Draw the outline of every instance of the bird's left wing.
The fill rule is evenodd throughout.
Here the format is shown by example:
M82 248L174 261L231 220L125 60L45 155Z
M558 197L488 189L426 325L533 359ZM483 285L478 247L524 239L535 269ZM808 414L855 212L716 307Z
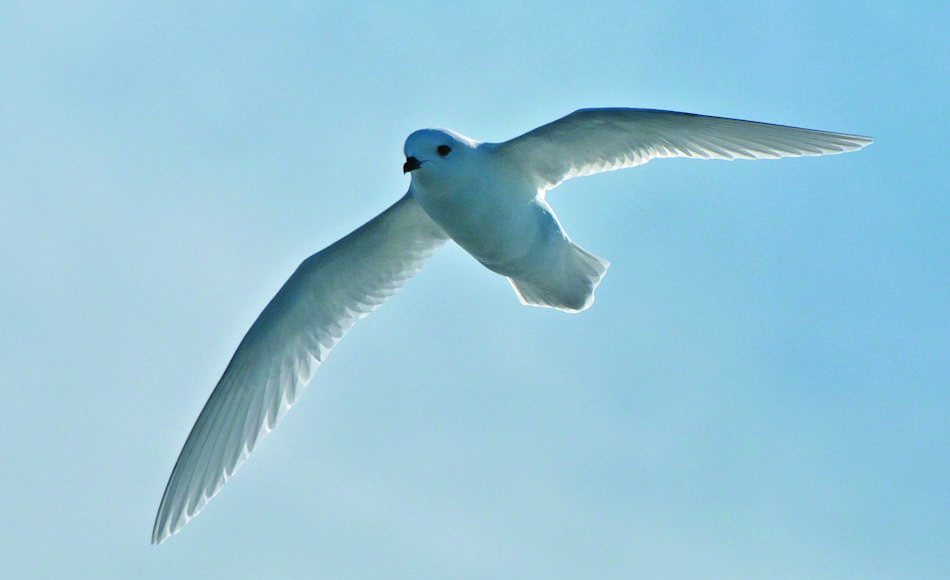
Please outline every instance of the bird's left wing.
M152 543L159 543L183 527L215 495L256 446L260 438L270 432L309 381L329 350L357 320L372 311L398 290L449 237L425 213L410 191L387 210L344 238L304 261L261 313L240 344L189 434L169 479L153 526Z
M655 158L684 157L726 159L752 159L833 154L859 149L873 141L867 137L725 118L659 110L623 108L583 109L496 146L496 152L535 180L540 190L549 190L568 178L639 165Z

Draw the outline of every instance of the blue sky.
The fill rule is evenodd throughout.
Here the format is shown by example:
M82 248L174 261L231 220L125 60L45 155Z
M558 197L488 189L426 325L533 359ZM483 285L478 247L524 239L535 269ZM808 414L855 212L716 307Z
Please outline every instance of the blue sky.
M254 3L4 3L0 12L0 305L3 462L0 561L9 577L622 578L942 578L950 576L950 324L950 197L947 184L948 7L921 2L516 3L487 1L462 9L446 1L339 6L300 1L262 7ZM596 105L663 108L870 135L877 143L857 154L766 162L656 161L639 168L570 181L547 198L576 242L613 263L591 310L575 315L520 306L507 282L448 246L386 306L358 324L322 366L302 400L200 516L160 548L148 545L153 515L179 448L232 351L257 314L301 260L365 222L406 192L401 143L415 128L446 126L483 141L504 140L577 109Z

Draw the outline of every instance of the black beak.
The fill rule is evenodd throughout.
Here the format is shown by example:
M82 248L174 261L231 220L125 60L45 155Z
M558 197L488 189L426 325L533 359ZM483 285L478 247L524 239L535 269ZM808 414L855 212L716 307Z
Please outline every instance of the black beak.
M407 157L406 161L403 166L403 170L404 174L412 171L418 169L421 165L420 161L416 158L412 156Z

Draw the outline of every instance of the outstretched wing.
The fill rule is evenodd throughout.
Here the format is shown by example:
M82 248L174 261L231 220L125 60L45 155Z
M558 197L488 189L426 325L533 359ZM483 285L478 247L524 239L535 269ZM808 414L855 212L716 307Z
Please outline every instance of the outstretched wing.
M686 157L725 159L751 159L826 155L856 150L871 143L872 138L732 119L658 110L618 108L602 109L583 109L506 142L497 145L497 151L529 175L534 176L540 189L549 190L566 179L638 165L655 158Z
M215 495L256 446L260 438L270 432L310 380L327 353L357 320L372 311L398 290L448 238L446 234L426 214L410 192L388 209L349 235L304 261L261 313L239 345L187 439L170 476L153 526L152 543L159 543L185 525Z

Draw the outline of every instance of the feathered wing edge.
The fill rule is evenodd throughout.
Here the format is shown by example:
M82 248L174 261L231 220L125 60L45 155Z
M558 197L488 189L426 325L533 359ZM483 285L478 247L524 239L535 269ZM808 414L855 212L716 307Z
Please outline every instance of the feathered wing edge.
M425 213L410 191L391 207L344 238L305 260L261 313L239 345L186 440L167 483L153 526L152 543L159 543L182 528L221 488L257 445L260 438L270 432L310 380L327 353L358 320L382 304L425 264L431 255L449 238Z
M498 145L495 150L537 180L540 189L547 190L570 178L639 165L655 158L690 157L709 159L754 159L833 154L856 150L873 142L868 137L733 119L651 109L606 108L602 109L582 109Z

